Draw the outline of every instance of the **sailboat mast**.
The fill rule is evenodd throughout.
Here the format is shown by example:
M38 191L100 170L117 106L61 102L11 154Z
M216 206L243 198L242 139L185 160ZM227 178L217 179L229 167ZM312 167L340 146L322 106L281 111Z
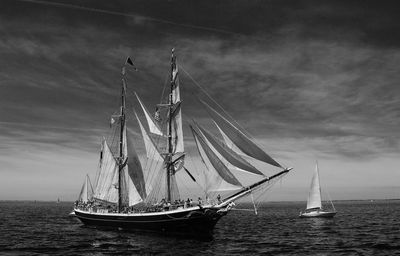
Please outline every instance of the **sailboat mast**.
M168 157L166 158L167 174L167 201L171 202L172 198L171 193L171 175L173 175L172 154L173 156L172 135L172 122L173 100L173 95L174 81L173 72L175 63L174 50L172 48L171 61L170 83L170 90L168 106L169 115L168 122Z
M121 173L124 166L123 165L123 158L124 160L123 151L123 137L125 122L125 87L126 87L124 78L122 78L121 95L121 100L120 121L120 130L119 151L119 158L118 179L118 212L121 212L122 200L121 186L122 184Z

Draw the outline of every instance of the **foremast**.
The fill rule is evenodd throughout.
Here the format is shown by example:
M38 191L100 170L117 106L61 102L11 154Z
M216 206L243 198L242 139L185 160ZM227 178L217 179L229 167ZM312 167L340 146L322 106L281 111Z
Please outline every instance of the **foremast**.
M118 212L120 213L122 210L122 191L121 193L122 185L122 173L123 169L126 164L127 160L127 156L124 156L123 151L123 146L124 140L123 136L125 127L125 120L126 120L125 116L126 94L126 84L124 74L126 72L122 72L121 94L121 98L120 117L119 119L120 123L119 149L119 154L117 164L118 162Z

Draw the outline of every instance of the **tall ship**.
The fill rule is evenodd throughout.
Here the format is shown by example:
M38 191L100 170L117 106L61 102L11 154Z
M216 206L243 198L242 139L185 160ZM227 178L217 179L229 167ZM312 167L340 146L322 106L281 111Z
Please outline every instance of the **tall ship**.
M184 143L182 112L183 103L181 98L177 59L172 49L169 77L164 94L153 115L135 92L131 94L142 113L141 117L147 121L143 124L133 107L128 108L126 103L127 95L126 69L134 65L129 57L122 69L121 94L119 111L111 117L110 135L102 140L98 170L93 185L87 175L79 199L75 204L72 214L86 225L113 227L125 229L143 230L201 235L210 235L218 221L235 207L235 201L247 196L254 200L253 193L264 193L277 181L292 169L284 167L267 154L237 123L218 111L205 101L200 101L210 118L219 134L213 133L194 120L190 120L189 127L194 140L190 140L195 156L191 156L201 165L192 164L191 157L185 150L188 144ZM197 197L184 199L180 194L180 187L190 187L192 184L180 184L177 178L180 174L187 177L186 182L197 183L202 189ZM128 127L128 121L137 120L145 151L142 155L137 153L138 148L137 134L132 137L132 129ZM273 168L273 175L267 176L259 166L268 169Z

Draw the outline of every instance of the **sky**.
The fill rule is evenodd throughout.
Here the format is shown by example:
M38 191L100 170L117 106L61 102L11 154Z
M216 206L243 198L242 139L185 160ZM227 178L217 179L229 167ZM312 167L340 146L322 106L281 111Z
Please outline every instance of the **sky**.
M205 124L210 118L195 98L208 98L204 91L218 102L262 148L282 165L293 167L293 171L274 187L267 199L296 201L306 200L313 170L318 159L322 191L328 191L332 200L400 198L400 129L400 11L396 1L354 1L228 0L216 1L172 0L122 1L82 0L70 1L2 0L0 7L0 200L75 200L87 172L93 178L96 171L101 137L108 132L110 116L118 110L122 66L127 56L131 56L140 71L128 73L128 95L136 91L150 109L159 101L168 74L171 49L175 47L180 73L184 119L194 118ZM186 127L183 132L190 148L194 143ZM269 175L274 171L266 168L265 173ZM144 147L138 144L138 151Z

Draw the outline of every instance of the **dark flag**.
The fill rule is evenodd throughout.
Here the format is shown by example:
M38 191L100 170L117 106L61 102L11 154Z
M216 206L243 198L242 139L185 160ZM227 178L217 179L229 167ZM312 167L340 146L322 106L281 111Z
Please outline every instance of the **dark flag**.
M138 70L135 66L131 58L129 56L126 60L126 61L123 67L122 68L122 75L125 75L126 73L126 65L128 64L132 66L135 71L139 71Z
M127 64L131 65L134 69L136 72L138 70L134 64L131 58L129 56L126 61L126 65Z

